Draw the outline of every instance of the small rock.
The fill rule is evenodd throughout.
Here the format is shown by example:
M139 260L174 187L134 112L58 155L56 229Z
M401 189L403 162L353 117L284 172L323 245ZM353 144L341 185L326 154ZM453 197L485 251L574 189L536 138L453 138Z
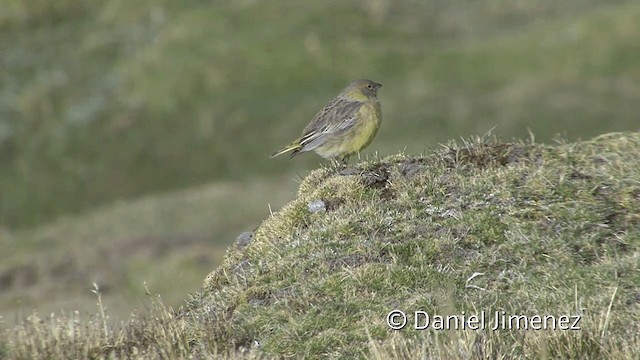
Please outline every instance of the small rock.
M326 207L325 202L319 199L313 201L308 204L308 208L311 213L314 213L322 211L326 211Z
M239 248L243 248L250 244L251 241L253 237L253 232L243 232L243 233L239 235L236 239L236 246Z

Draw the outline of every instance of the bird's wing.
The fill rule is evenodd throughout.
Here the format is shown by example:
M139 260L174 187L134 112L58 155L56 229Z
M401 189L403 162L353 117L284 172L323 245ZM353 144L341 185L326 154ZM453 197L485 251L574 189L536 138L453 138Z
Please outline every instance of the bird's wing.
M355 122L358 110L361 106L363 102L349 100L341 97L338 97L325 106L314 118L304 130L300 143L306 152L314 149L325 141L326 137L336 133L341 132L351 127Z

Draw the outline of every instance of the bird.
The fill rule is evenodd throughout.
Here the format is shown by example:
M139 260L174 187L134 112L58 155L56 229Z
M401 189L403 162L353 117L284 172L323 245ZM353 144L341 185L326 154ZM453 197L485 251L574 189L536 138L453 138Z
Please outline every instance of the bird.
M361 151L370 144L377 133L382 119L381 108L377 95L378 90L382 85L373 81L365 79L361 79L353 81L332 100L318 112L304 129L299 137L286 146L274 152L270 157L273 158L289 152L291 158L308 151L314 151L323 158L333 161L339 161L346 165L350 156Z

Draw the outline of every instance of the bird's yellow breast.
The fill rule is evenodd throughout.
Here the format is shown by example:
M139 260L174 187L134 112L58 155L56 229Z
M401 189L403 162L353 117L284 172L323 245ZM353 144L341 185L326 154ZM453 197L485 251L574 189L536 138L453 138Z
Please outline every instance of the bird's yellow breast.
M359 152L370 144L377 133L381 120L381 109L378 100L370 100L363 103L356 113L356 119L353 126L347 131L339 136L328 139L326 143L314 150L321 156L327 158L347 157L351 155Z
M381 109L378 101L369 101L364 104L358 112L361 117L361 121L358 122L355 127L359 127L353 141L352 153L358 152L370 144L377 133L381 120Z

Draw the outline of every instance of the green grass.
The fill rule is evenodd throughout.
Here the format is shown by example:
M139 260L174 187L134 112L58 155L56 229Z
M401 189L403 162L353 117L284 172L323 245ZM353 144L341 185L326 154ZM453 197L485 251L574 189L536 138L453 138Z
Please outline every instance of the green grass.
M120 0L80 2L71 0L56 2L6 0L0 15L0 62L5 70L0 75L0 192L0 226L22 228L48 222L64 214L80 212L119 199L221 180L234 180L280 173L289 165L282 161L267 161L267 155L298 134L314 113L353 78L368 77L385 84L380 94L385 122L372 148L388 155L403 149L413 153L447 139L485 132L497 125L496 133L505 138L525 137L529 128L543 141L560 133L572 140L611 131L636 130L640 76L634 66L640 58L639 6L631 1L539 1L529 4L490 0L471 3L446 1L416 2L331 1L322 3L281 1L261 2L174 2L159 0L132 3ZM301 161L305 169L312 169L318 162L310 157Z
M397 358L416 357L475 358L632 358L640 343L638 323L638 252L640 245L640 133L612 133L589 140L552 146L534 143L502 143L485 137L448 145L435 152L418 156L399 155L366 161L343 168L322 168L311 173L301 184L297 198L270 216L255 230L250 245L230 248L221 266L207 277L201 290L189 299L187 306L175 311L154 301L151 311L120 327L108 327L105 334L99 317L91 321L55 318L41 322L34 318L7 334L1 346L9 357L23 358L36 354L41 357L92 356L189 357L221 355L248 358L261 356ZM507 315L581 315L580 330L574 331L478 331L390 330L384 320L392 309L447 315L466 313L505 311ZM315 200L323 201L327 210L311 213L308 205ZM70 336L71 326L86 326L85 331Z

